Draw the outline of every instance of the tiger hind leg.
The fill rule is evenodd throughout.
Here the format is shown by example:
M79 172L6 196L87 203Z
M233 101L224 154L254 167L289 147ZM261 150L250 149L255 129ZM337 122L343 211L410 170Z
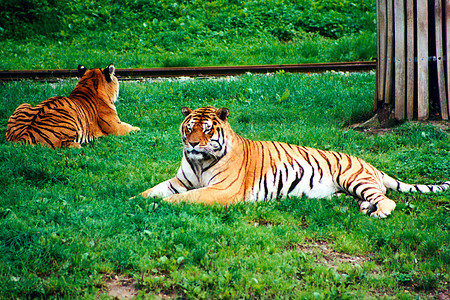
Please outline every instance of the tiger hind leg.
M395 207L395 202L385 197L388 200L381 200L376 204L371 203L371 202L366 200L356 199L360 208L360 212L364 214L367 214L371 216L383 218L387 217L394 209ZM354 196L344 192L337 192L332 196L341 197L343 194L346 198L350 198L355 199ZM380 209L378 209L378 205L380 205ZM391 209L389 209L389 206L391 206ZM386 202L381 202L381 201L385 201ZM388 202L391 201L392 203Z
M390 215L395 208L396 206L395 202L384 195L382 194L381 194L376 197L376 203L370 202L372 201L362 200L358 200L358 203L360 207L360 211L364 214L368 214L373 217L384 218L385 218Z
M360 182L348 191L351 194L356 196L358 203L360 207L360 211L365 214L368 214L373 217L384 218L390 215L396 206L395 202L387 197L385 194L386 190L381 188L380 189L380 185L374 182L367 181L365 182Z
M374 212L370 213L370 216L378 217L380 218L384 218L390 215L395 208L396 206L395 202L392 200L383 195L384 197L385 198L377 202L376 206L376 210Z

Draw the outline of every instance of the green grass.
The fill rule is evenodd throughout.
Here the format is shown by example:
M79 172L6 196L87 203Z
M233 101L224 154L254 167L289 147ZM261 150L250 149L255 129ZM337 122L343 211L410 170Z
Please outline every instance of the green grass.
M187 47L173 51L155 48L127 50L111 49L101 46L93 45L92 40L73 45L47 40L41 43L34 42L0 41L0 54L3 58L0 62L0 70L12 70L23 69L27 70L40 69L74 69L79 64L94 67L104 67L112 62L119 68L179 67L202 66L251 65L272 64L292 64L374 60L376 56L376 33L361 33L336 39L325 38L318 35L312 35L302 38L296 38L289 42L281 42L274 38L259 38L239 39L230 43L217 41L207 41L204 45L197 47Z
M376 0L371 0L355 3L349 0L331 1L314 1L310 0L294 1L264 0L233 1L223 0L201 1L169 0L148 2L139 0L113 1L102 0L74 1L3 0L0 4L0 70L27 69L74 69L79 64L98 68L113 62L120 68L233 65L280 64L372 60L376 58Z
M241 204L228 207L180 204L174 205L133 196L175 174L181 158L181 142L178 131L182 118L180 106L195 108L206 105L230 108L230 123L236 132L250 139L281 141L324 149L341 151L361 157L392 176L412 183L439 183L450 179L450 135L434 126L406 123L385 136L370 136L348 129L347 125L368 118L372 112L375 74L371 73L350 74L328 73L317 75L296 75L280 73L273 75L246 75L229 79L206 80L122 82L118 111L122 120L141 128L140 132L122 137L106 137L85 146L81 150L67 149L52 150L44 147L10 144L5 142L6 121L21 102L37 103L51 96L66 95L74 88L76 81L65 81L54 84L26 82L4 83L0 88L0 222L0 298L107 298L105 283L108 277L119 275L135 279L140 297L165 296L192 298L303 298L308 299L349 298L430 298L448 289L450 252L449 243L449 191L435 195L388 193L398 204L392 216L384 221L361 215L355 202L344 198L321 200L294 198L256 204Z

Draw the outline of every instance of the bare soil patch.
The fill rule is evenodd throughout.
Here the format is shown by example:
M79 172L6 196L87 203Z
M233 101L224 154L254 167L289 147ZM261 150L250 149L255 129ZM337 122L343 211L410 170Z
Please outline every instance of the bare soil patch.
M349 128L367 133L369 135L377 135L382 136L386 134L391 134L395 127L381 127L375 120L371 119L371 120L361 123L356 123L349 126ZM450 133L450 121L434 120L429 120L427 121L409 121L412 123L418 123L426 125L431 125L439 128L445 132Z
M448 291L439 292L438 297L437 295L437 299L442 300L450 300L450 290L446 290Z
M315 255L318 261L325 263L329 267L336 269L338 266L338 264L345 263L349 263L353 265L359 265L368 260L366 257L360 256L354 256L344 253L338 252L330 248L329 243L322 241L316 241L310 240L306 245L305 243L292 245L304 253L311 254Z
M115 300L130 299L134 299L138 295L139 289L137 289L135 280L131 278L127 278L123 276L119 275L111 275L106 278L104 288L101 294L106 294L111 297ZM168 290L164 290L157 293L149 293L149 295L153 295L157 299L173 299L178 298L177 294L173 291Z
M132 299L138 294L138 290L135 286L136 282L133 279L115 275L114 275L106 280L105 285L107 290L107 294L115 299Z

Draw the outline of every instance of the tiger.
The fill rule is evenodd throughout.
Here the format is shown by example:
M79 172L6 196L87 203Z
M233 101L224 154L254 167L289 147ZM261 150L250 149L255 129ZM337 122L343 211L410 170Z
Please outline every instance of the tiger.
M117 100L119 92L119 83L115 73L115 66L111 64L104 69L88 69L82 65L78 65L78 74L81 78L69 96L65 97L59 96L50 98L33 107L29 103L24 103L17 107L7 122L6 139L9 142L33 144L41 144L53 148L65 147L70 148L81 148L81 144L90 142L99 137L110 135L125 135L131 132L140 130L140 128L132 126L120 120L114 104Z
M242 137L233 131L228 122L229 110L223 107L219 109L209 106L192 110L187 107L182 107L181 111L185 118L180 127L183 146L183 154L180 167L175 177L165 181L141 193L142 197L161 198L165 201L173 203L185 202L196 203L229 205L245 201L252 202L277 199L287 197L329 198L343 194L350 197L356 198L361 212L374 217L384 218L390 215L397 205L385 195L388 188L403 192L436 192L448 190L450 184L450 180L440 185L412 185L401 182L380 171L370 164L359 158L344 153L322 150L273 141L253 141Z

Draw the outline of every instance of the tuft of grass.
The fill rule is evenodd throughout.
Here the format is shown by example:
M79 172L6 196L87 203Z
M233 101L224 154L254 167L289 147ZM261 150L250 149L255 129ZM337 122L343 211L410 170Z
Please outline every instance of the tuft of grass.
M389 196L397 201L397 208L389 219L379 220L360 214L356 202L343 197L326 200L291 198L261 203L243 203L228 207L165 203L158 199L131 198L146 189L175 175L181 158L180 124L182 120L181 105L195 108L206 105L230 108L230 124L235 131L245 137L257 140L274 140L349 153L362 158L389 174L407 182L418 183L439 183L450 178L449 134L432 126L405 123L388 135L372 137L346 128L347 124L372 113L375 74L371 72L358 74L334 73L295 75L281 72L273 75L247 75L231 78L122 82L117 110L122 120L141 128L140 132L126 136L109 136L86 145L80 150L10 144L5 141L6 122L16 107L24 101L35 104L49 97L69 94L77 82L69 80L51 84L23 81L0 85L0 186L0 298L107 298L103 288L106 278L117 275L133 278L141 296L166 296L188 298L392 298L431 297L444 290L449 279L448 191L440 194L418 194L390 192Z

